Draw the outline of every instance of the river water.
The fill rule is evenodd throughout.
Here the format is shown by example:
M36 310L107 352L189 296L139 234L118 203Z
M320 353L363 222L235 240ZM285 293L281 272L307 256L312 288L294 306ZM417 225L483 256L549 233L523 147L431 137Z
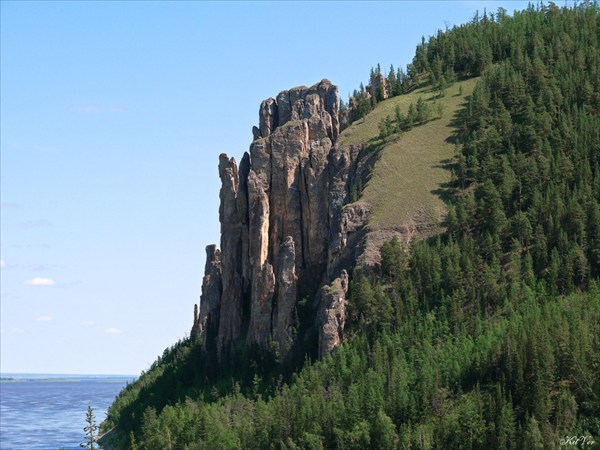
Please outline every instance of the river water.
M34 450L47 449L58 450L62 448L69 450L80 449L79 443L84 442L85 415L88 405L92 406L98 426L106 416L106 411L116 396L127 383L133 381L133 376L48 375L16 374L2 374L0 384L0 449L5 450Z

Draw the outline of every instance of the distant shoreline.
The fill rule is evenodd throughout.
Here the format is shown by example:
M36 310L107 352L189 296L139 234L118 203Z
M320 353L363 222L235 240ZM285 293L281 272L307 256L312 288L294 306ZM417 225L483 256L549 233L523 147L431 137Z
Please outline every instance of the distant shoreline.
M109 375L95 374L44 374L22 373L4 373L0 375L0 382L76 382L87 381L110 382L134 381L139 376L133 375L107 374Z

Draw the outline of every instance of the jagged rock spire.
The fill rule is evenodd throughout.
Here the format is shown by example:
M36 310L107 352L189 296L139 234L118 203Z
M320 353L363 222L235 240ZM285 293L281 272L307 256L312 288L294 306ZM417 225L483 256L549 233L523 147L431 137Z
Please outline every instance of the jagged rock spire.
M219 159L219 173L222 184L220 193L221 253L213 247L207 248L207 263L203 285L198 325L194 321L194 333L199 329L206 341L208 335L214 333L219 351L239 339L245 339L248 344L256 343L264 348L271 339L278 344L283 354L292 346L295 308L301 298L324 299L326 306L315 305L315 324L328 330L323 340L327 353L340 343L346 292L337 286L347 285L347 274L336 280L341 273L338 255L343 249L339 243L341 208L347 200L358 151L351 149L339 150L335 144L339 133L338 104L338 89L326 79L309 88L299 87L284 91L262 102L259 109L259 126L253 128L254 140L238 167L235 160L222 153ZM323 295L322 287L333 282L336 295L334 304L331 296ZM335 326L326 325L328 313L337 321ZM340 333L336 341L331 330Z

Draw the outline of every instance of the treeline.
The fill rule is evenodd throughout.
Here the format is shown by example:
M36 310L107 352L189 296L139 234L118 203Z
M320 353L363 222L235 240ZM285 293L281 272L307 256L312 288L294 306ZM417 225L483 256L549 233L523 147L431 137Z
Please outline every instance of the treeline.
M340 109L339 113L343 123L347 126L371 112L377 104L385 99L408 93L418 84L418 79L417 74L412 71L407 74L400 68L396 71L392 65L387 76L382 73L380 64L375 69L371 69L369 83L366 88L361 82L359 90L354 90L347 103L340 99Z
M361 83L359 89L355 89L349 98L348 103L341 101L340 112L342 117L346 117L349 124L365 116L382 100L407 93L423 83L428 83L442 95L447 86L461 78L478 76L495 63L513 58L522 61L534 51L538 52L537 56L541 58L548 57L551 62L559 60L564 63L566 56L562 44L552 43L553 53L538 53L546 38L554 39L553 35L564 37L565 33L574 32L574 36L579 34L573 17L567 18L562 17L564 11L550 1L547 6L542 3L536 8L532 2L526 11L516 12L514 17L509 16L504 8L499 8L495 13L477 12L470 22L450 29L441 30L427 39L423 38L416 48L415 56L405 70L391 66L386 75L379 65L370 72L369 82L366 87ZM593 9L597 8L597 1L584 1L575 7L581 10ZM591 51L597 47L579 48L577 57L580 61L583 53ZM593 88L598 92L598 86L589 81L586 89ZM584 80L569 79L573 84Z
M460 147L448 192L447 232L431 240L404 244L395 238L382 246L379 272L368 277L355 271L351 281L344 344L333 354L296 372L281 367L272 354L243 350L224 368L207 359L198 342L184 342L164 354L163 360L124 391L109 410L106 427L118 424L126 436L132 429L138 448L226 449L233 448L446 449L517 449L558 448L563 437L576 435L600 442L600 13L597 3L586 2L572 8L540 5L509 17L504 12L475 18L471 23L440 33L418 47L410 72L440 84L440 75L482 76L457 122Z

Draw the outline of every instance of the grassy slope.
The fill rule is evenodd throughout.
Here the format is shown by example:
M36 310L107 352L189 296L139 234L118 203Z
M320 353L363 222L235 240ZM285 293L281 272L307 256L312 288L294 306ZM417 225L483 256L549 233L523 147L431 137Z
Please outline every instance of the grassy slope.
M368 224L373 244L379 246L383 240L388 239L392 231L398 232L408 239L415 233L419 236L427 236L440 232L440 223L445 214L445 205L438 192L450 179L450 171L445 167L455 155L455 145L448 140L454 133L453 122L459 109L464 105L466 96L470 95L477 81L476 77L456 83L447 89L444 97L437 99L428 85L409 94L400 96L381 102L370 114L356 122L341 134L340 139L341 144L380 145L378 125L381 119L390 114L393 118L396 105L400 105L401 110L405 115L410 103L416 104L419 95L431 105L435 100L443 104L443 113L441 119L435 119L404 133L390 137L384 144L370 180L365 187L361 199L370 205L372 213ZM460 84L463 89L463 96L458 96Z

